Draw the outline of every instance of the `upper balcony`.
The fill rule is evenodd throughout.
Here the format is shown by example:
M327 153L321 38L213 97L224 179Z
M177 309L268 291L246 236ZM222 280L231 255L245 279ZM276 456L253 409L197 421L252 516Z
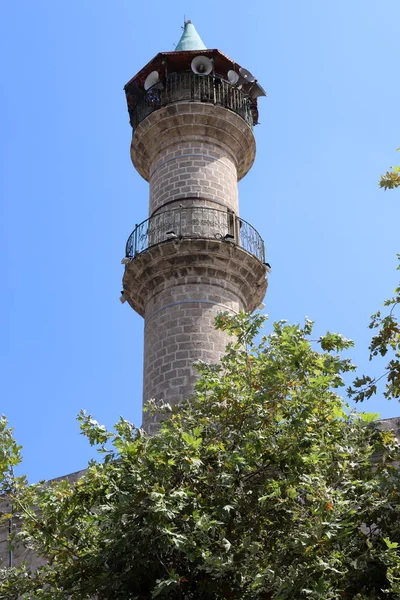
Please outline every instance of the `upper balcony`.
M238 115L251 127L257 123L257 103L240 89L232 85L221 77L216 75L198 75L190 71L184 71L170 74L147 90L140 93L136 92L134 103L128 103L130 121L133 131L150 114L172 103L186 101L212 104L217 105L232 111Z
M129 237L126 246L126 258L134 258L149 248L161 243L173 240L192 239L217 240L238 246L257 258L261 263L265 263L265 254L264 243L259 233L247 222L232 213L203 206L191 206L161 211L137 225Z

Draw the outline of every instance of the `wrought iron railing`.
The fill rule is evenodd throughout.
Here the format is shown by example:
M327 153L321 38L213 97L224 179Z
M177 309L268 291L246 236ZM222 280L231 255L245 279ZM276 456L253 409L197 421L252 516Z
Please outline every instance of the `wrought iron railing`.
M250 99L240 90L219 77L197 75L191 72L182 72L169 74L163 81L156 84L140 97L137 93L133 93L133 102L129 109L131 125L134 129L151 113L171 103L182 101L188 101L212 103L231 110L240 116L251 126L253 125L253 118Z
M264 263L265 259L264 243L259 233L247 222L230 212L204 207L192 207L181 207L157 213L136 226L129 238L126 245L126 257L133 258L151 247L168 240L189 238L214 239L238 245Z

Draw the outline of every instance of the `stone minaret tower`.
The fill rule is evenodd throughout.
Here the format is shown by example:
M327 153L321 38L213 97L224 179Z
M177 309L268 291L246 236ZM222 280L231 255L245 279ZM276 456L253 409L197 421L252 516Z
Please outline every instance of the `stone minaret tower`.
M247 174L255 159L255 143L253 128L258 119L257 98L266 94L252 75L217 49L206 49L191 22L187 21L180 41L174 51L158 53L125 87L132 129L131 159L138 172L150 184L149 217L136 227L127 241L122 296L145 320L143 403L152 398L174 404L191 395L196 375L192 364L198 360L218 362L228 342L227 335L214 329L214 318L220 312L253 311L263 300L267 287L264 243L257 231L239 216L237 182ZM151 433L156 427L145 412L143 426Z

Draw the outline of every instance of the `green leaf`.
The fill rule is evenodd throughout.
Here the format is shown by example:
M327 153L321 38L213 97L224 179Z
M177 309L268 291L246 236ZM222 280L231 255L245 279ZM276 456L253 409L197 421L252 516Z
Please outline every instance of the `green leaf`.
M396 549L399 547L399 543L395 542L391 542L389 538L383 538L383 540L388 549Z
M360 412L362 413L358 413L360 417L363 422L368 424L373 422L377 421L380 415L378 414L380 413L374 413Z

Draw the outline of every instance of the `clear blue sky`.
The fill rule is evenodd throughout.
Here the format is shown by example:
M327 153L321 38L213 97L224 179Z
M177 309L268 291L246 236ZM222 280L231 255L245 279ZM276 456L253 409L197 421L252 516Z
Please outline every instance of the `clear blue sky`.
M381 371L368 363L368 319L397 284L395 253L399 251L399 193L378 190L379 175L398 159L395 150L400 144L398 63L400 52L398 0L305 0L236 2L194 1L154 2L90 0L4 0L0 3L1 85L0 239L1 283L1 411L7 415L24 450L25 468L31 480L53 477L84 468L91 451L79 432L74 416L84 407L109 427L120 415L141 424L142 346L143 320L119 300L125 242L134 225L147 217L148 187L130 164L129 149L131 132L122 87L156 52L170 50L179 39L184 15L192 20L208 48L218 48L253 72L270 95L260 100L260 125L256 127L257 155L255 166L239 187L241 215L262 233L273 270L265 304L272 320L301 321L305 315L315 319L317 336L328 329L351 337L358 343L352 355L362 370ZM400 414L400 404L375 401L370 406L386 417Z

